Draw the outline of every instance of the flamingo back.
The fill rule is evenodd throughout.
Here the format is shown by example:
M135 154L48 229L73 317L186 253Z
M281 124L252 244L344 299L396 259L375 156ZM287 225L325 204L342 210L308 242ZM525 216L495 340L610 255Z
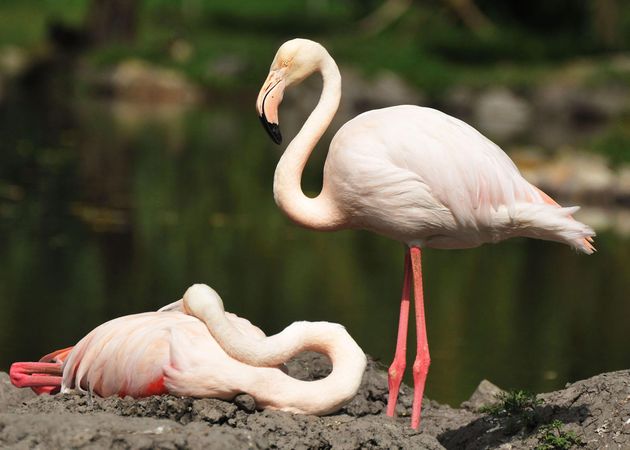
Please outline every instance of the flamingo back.
M441 248L466 248L519 235L562 241L581 249L583 239L594 234L591 229L568 218L569 212L555 204L550 204L537 188L524 179L511 159L495 144L465 122L433 109L406 105L365 112L344 125L333 139L325 168L324 187L354 220L355 226L367 228L405 242ZM570 239L555 232L558 219L561 225L576 229ZM554 222L553 230L544 234L548 222Z
M102 324L87 335L74 347L64 366L62 390L92 391L104 397L114 395L140 397L169 392L181 395L195 395L191 390L199 390L198 396L228 397L234 394L234 382L227 378L233 371L230 365L238 364L224 352L214 339L203 322L195 317L176 311L150 312L121 317ZM228 319L243 333L259 337L265 333L245 320L227 312ZM207 377L208 373L218 374L220 380L213 381ZM229 370L220 365L230 366Z

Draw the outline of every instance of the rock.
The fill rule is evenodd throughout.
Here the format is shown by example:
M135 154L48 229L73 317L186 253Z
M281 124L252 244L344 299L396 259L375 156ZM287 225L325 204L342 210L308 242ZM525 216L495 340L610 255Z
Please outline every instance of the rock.
M584 191L599 192L610 189L614 185L615 179L613 171L608 167L606 159L600 155L591 154L584 152L570 152L562 153L558 161L558 166L565 166L564 171L570 172L569 177L565 182L569 191L575 191L580 190Z
M256 411L256 404L255 399L251 395L245 394L241 394L236 396L234 400L234 404L240 409L246 412L250 413Z
M495 403L497 400L497 396L503 391L497 386L487 380L482 380L469 399L461 404L461 407L474 411L478 411L481 407Z
M615 191L618 182L616 173L609 167L605 158L597 154L567 148L562 150L552 158L548 158L543 164L539 161L536 166L530 167L526 166L520 167L523 175L527 180L549 192L566 198L575 199L597 196L608 196Z
M578 86L564 80L557 80L539 86L534 93L533 102L537 111L545 118L551 118L569 123L590 125L618 115L628 110L630 101L630 90L625 86L617 84L611 84L596 87Z
M517 96L509 90L504 88L493 88L484 92L480 95L474 108L474 113L475 121L483 132L487 132L492 136L503 140L511 138L526 130L530 124L532 113L531 106L522 98Z
M612 117L617 116L627 110L630 102L630 90L624 86L616 85L608 85L592 89L580 89L576 91L571 106L570 114L573 121L578 124L586 123L596 120L602 121Z
M192 417L194 421L199 420L212 424L221 424L225 423L230 419L234 417L237 411L237 406L230 402L226 402L215 399L199 399L194 402L192 408Z

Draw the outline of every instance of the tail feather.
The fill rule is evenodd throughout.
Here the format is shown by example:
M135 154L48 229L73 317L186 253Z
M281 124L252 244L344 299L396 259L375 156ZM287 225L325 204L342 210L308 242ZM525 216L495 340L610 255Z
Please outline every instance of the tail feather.
M594 243L593 236L595 236L595 232L589 227L573 219L572 215L580 209L580 207L576 206L568 208L563 208L551 197L539 188L536 188L541 195L542 199L546 204L567 210L571 210L568 215L569 219L573 220L584 227L587 235L575 239L575 242L568 244L573 247L587 254L593 254L596 250L593 244Z
M516 222L522 231L520 234L539 239L556 241L564 243L586 254L593 254L596 250L593 243L594 230L587 225L574 219L571 215L579 210L579 206L569 207L561 207L556 204L544 203L526 203L517 206L511 219Z

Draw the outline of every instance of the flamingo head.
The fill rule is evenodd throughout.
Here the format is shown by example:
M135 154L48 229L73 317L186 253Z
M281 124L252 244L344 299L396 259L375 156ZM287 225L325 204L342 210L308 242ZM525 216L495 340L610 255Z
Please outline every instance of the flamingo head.
M300 82L320 68L322 56L327 54L325 49L318 43L304 39L294 39L284 43L278 50L271 65L269 74L262 87L258 96L256 105L259 117L265 129L276 144L281 144L282 138L279 127L278 108L283 98L284 89L289 86Z
M224 306L221 298L216 291L204 284L195 284L188 288L183 297L183 308L185 313L196 317L205 321L210 320L224 314Z

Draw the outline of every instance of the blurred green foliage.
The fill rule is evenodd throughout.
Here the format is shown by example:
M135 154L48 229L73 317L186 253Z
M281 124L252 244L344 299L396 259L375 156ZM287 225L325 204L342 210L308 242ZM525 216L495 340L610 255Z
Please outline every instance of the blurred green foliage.
M372 33L362 27L362 21L384 2L310 0L262 2L251 0L235 2L192 0L144 0L140 3L140 20L137 40L131 44L109 46L91 51L90 58L96 64L109 64L132 55L182 70L200 82L221 84L232 81L213 76L207 69L210 61L225 54L240 56L250 66L238 83L259 83L258 75L269 62L269 57L283 40L298 36L321 40L338 59L362 68L368 73L389 68L430 92L439 91L451 84L459 82L483 85L498 82L503 84L528 85L560 60L584 54L593 54L619 48L630 39L630 5L620 1L617 22L619 34L615 44L605 44L595 36L592 0L550 2L539 0L529 2L484 0L477 3L493 24L492 29L477 31L465 27L443 0L414 1L403 15L382 31ZM58 21L81 27L88 8L88 0L47 1L27 0L4 0L0 5L0 42L36 47L44 41L47 23ZM169 48L176 39L185 40L193 48L194 56L184 61L176 61L169 54Z

